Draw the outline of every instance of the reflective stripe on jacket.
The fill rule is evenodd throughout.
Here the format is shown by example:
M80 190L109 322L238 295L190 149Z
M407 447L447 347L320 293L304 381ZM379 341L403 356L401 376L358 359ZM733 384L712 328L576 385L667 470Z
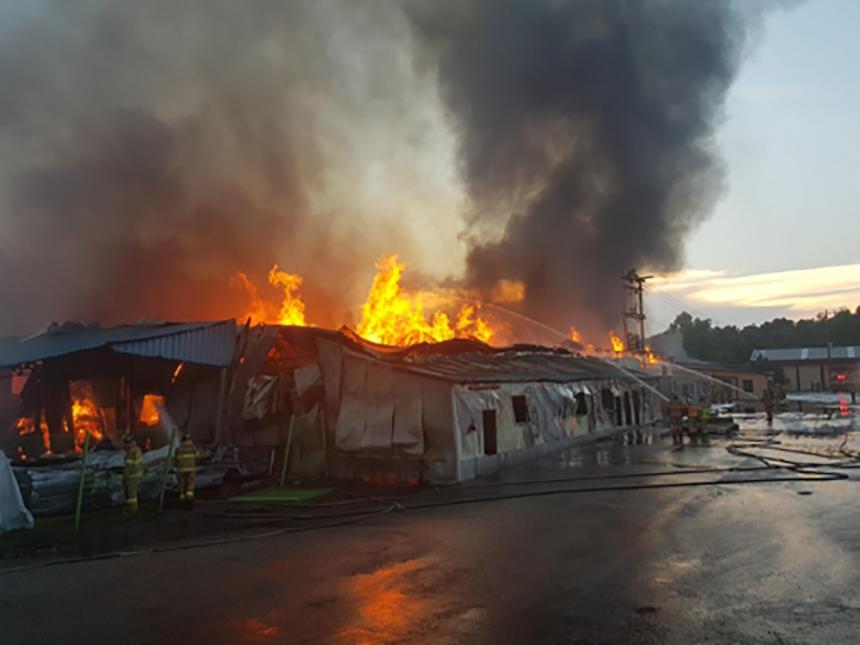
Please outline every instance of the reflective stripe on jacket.
M143 464L142 453L139 447L134 443L126 452L124 466L124 476L129 479L140 479L143 475Z
M176 465L178 473L190 473L196 471L196 465L197 453L195 448L192 443L188 442L188 443L183 442L178 449L176 455Z

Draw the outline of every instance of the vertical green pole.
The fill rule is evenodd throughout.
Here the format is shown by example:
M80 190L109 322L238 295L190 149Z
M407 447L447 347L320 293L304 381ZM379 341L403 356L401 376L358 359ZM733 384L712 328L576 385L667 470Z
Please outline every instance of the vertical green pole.
M287 441L285 445L282 469L280 481L280 486L282 489L285 485L292 440L295 419L295 414L293 414L289 424Z
M164 499L169 471L173 456L176 429L175 427L171 429L167 457L162 471L162 475L158 505L158 512L160 513L163 508Z
M77 501L75 515L75 532L79 531L82 509L84 488L86 472L86 462L88 454L88 449L90 438L90 433L86 431L81 464Z

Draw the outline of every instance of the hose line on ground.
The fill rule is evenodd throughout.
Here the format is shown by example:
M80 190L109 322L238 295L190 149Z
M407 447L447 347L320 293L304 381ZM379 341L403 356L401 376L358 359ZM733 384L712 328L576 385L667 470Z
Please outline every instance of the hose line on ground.
M371 497L345 501L353 503L372 503L387 504L383 509L371 512L350 511L317 515L234 513L202 512L211 515L256 519L261 516L276 522L288 520L337 519L333 522L284 528L251 535L244 535L159 547L38 563L0 570L0 576L47 567L156 553L163 553L231 544L271 538L289 534L345 526L377 518L395 511L420 510L553 495L664 489L711 486L742 485L784 482L815 482L845 480L849 476L843 473L817 470L821 468L852 468L860 465L856 460L836 463L809 463L780 460L789 465L772 464L768 458L743 450L749 448L774 449L819 457L816 453L756 443L755 445L733 444L725 448L732 455L760 460L764 466L738 467L722 467L549 479L491 482L460 487L458 491L518 485L540 485L570 482L676 476L723 472L736 473L775 471L789 471L795 476L788 476L665 482L609 486L580 487L524 491L506 494L441 500L414 504L406 502L427 492L397 498ZM314 505L318 507L331 507L343 505L339 501Z

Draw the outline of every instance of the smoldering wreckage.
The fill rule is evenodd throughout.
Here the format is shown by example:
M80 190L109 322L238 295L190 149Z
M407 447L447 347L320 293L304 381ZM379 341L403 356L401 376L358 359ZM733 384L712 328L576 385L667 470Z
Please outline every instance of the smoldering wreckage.
M381 484L455 483L490 473L501 467L539 457L573 443L654 424L662 418L662 403L651 387L659 378L629 364L623 368L564 349L521 344L498 349L472 338L395 347L370 343L350 330L267 324L238 325L233 319L215 322L142 324L103 328L74 323L55 325L29 337L4 340L1 347L4 470L18 484L20 513L42 516L73 511L79 484L84 444L88 442L83 490L86 509L123 504L121 436L129 432L143 449L144 475L140 485L141 500L158 498L169 454L181 433L189 433L200 452L197 488L218 486L228 478L263 479L284 469L290 479L348 478ZM167 488L176 488L175 475L169 476Z

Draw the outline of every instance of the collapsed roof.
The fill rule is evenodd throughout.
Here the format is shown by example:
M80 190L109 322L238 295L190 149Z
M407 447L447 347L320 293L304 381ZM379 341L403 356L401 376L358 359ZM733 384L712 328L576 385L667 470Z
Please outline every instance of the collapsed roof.
M21 338L16 337L0 339L0 367L11 368L82 351L108 347L112 351L128 354L223 367L230 365L234 355L236 339L236 324L233 319L223 321L191 323L155 323L128 325L106 328L78 323L53 324L36 334Z

